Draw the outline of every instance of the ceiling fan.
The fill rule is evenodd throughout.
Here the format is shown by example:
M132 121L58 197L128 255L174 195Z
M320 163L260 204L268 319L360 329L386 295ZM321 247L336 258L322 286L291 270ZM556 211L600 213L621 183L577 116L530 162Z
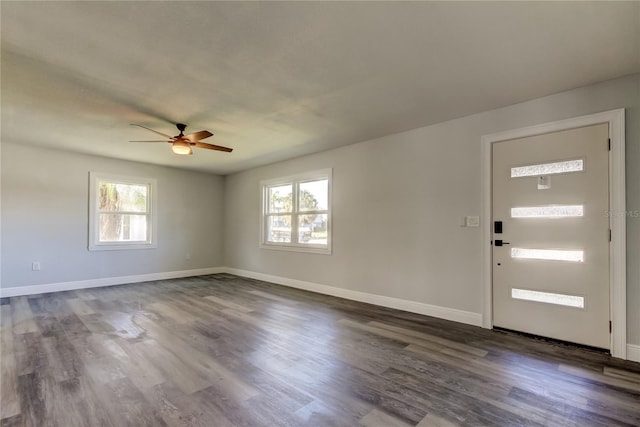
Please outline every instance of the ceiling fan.
M139 124L131 124L132 126L136 126L148 130L166 138L166 140L158 140L130 141L131 142L167 142L172 144L172 149L174 153L184 155L191 155L193 146L206 149L228 152L234 151L233 149L203 142L200 140L213 136L211 132L204 130L186 135L182 134L187 126L181 123L177 123L176 126L179 131L179 135L172 136L162 133Z

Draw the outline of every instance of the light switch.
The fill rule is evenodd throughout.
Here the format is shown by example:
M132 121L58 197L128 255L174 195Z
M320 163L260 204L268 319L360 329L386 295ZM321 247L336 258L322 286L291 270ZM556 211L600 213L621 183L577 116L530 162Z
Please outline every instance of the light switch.
M480 223L480 219L479 216L466 216L466 227L479 227Z

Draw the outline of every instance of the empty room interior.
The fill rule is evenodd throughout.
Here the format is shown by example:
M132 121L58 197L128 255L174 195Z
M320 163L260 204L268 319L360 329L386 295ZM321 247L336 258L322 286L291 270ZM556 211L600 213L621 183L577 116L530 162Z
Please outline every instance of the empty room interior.
M640 414L640 2L281 2L135 1L49 2L1 1L0 286L0 420L1 426L299 426L639 426Z

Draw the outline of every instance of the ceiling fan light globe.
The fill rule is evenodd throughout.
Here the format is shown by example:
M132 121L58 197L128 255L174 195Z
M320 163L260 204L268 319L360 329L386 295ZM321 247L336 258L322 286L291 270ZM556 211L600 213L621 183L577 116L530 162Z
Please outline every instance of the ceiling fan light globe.
M175 141L172 145L172 150L175 154L184 155L190 155L192 154L192 150L189 144L189 143L182 141Z

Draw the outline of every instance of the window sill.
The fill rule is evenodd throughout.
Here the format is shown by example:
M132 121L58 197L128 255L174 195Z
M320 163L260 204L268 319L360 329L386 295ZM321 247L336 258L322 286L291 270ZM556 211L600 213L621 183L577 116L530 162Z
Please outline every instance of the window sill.
M135 243L125 244L119 243L109 244L105 244L89 245L88 248L89 251L97 251L120 250L129 250L152 249L157 249L157 243L139 243Z
M327 255L331 255L332 253L331 247L320 247L295 245L275 244L265 243L261 243L260 246L261 249L277 250L281 251L296 252L309 253Z

